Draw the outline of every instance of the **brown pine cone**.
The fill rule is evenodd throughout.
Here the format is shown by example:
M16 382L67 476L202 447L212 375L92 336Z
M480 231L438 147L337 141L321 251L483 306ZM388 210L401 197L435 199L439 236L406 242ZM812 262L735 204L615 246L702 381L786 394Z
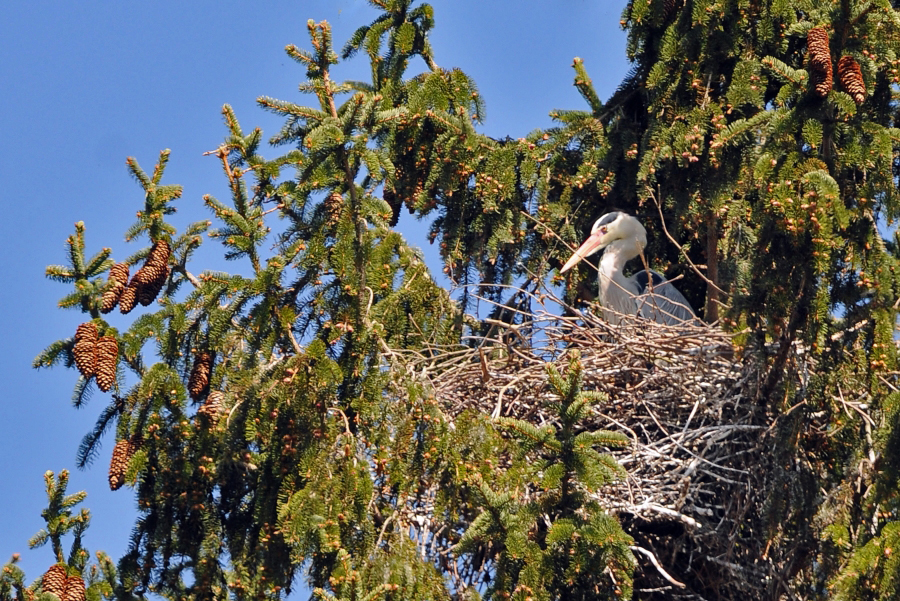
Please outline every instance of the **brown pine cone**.
M86 590L84 580L79 576L69 576L66 581L66 585L64 595L61 599L61 601L85 601L86 597Z
M823 70L827 68L830 69L831 61L828 32L822 27L814 27L808 31L807 38L807 49L811 65Z
M168 262L170 254L170 248L168 244L165 240L158 240L153 246L142 268L134 276L133 281L136 280L138 284L145 285L158 279L161 273L168 273Z
M116 306L123 291L128 284L129 274L129 267L127 263L117 263L110 269L109 278L110 288L103 294L101 304L101 312L105 314L110 312Z
M825 72L810 68L810 80L816 95L824 99L832 89L832 72L830 68Z
M209 421L212 426L216 425L221 414L224 408L224 392L216 390L209 393L208 397L202 406L198 410L198 415L204 415Z
M340 219L343 208L344 200L342 195L338 192L334 191L324 200L324 205L328 219L328 225L335 225ZM385 191L385 200L387 200L388 191Z
M125 482L125 476L129 462L134 452L132 443L127 439L123 439L116 442L111 458L108 476L109 486L112 491L118 490Z
M213 358L212 354L207 351L203 351L196 356L194 362L188 383L188 390L191 398L195 401L199 400L209 387L210 377L212 368Z
M145 266L152 265L160 268L167 267L171 251L168 241L161 239L155 242L148 256Z
M121 314L128 314L137 305L139 292L141 285L136 281L136 277L133 277L131 281L122 292L119 298L119 306Z
M815 27L809 30L807 37L807 46L809 62L810 81L818 97L825 98L832 88L833 74L828 35L827 31L821 27Z
M92 322L86 322L81 324L76 328L75 339L76 342L85 339L89 339L92 341L96 341L98 334L98 332L96 324Z
M851 96L857 105L861 104L865 101L866 95L866 89L861 70L859 64L850 56L843 56L839 61L837 66L838 78L842 88Z
M45 573L42 578L42 589L44 593L51 593L57 595L61 600L65 593L67 578L66 567L58 563L51 566Z
M158 240L154 244L144 264L134 275L119 297L120 311L124 314L129 313L139 302L146 307L156 299L169 274L168 262L171 252L168 242L164 240Z
M97 384L101 391L107 392L112 388L115 383L117 363L118 363L118 344L116 338L109 336L103 336L97 340L95 363Z
M96 370L95 353L95 347L98 335L97 325L92 322L87 322L80 324L76 330L75 341L72 351L77 369L87 379L93 376Z
M95 352L95 342L82 340L75 343L72 350L76 367L85 379L88 379L95 375L96 371Z
M138 299L141 305L146 306L150 305L156 298L164 285L168 276L168 267L164 266L160 268L156 266L146 265L140 271L150 270L152 278L140 285L137 293Z
M161 277L165 277L168 272L168 266L164 264L162 265L147 263L133 276L132 281L142 286L149 284L157 280Z

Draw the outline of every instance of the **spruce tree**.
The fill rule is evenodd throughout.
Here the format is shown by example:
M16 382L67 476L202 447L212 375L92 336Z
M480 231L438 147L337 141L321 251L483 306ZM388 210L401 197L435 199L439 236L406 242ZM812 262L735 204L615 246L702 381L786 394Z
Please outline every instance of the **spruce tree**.
M573 358L565 374L549 369L545 386L556 403L553 425L444 412L421 370L422 360L437 362L501 324L538 339L525 318L547 286L555 287L572 315L595 295L595 272L585 265L562 278L556 272L596 218L616 206L652 226L646 256L680 286L706 320L733 333L741 359L760 374L741 394L753 399L773 449L757 514L746 516L747 547L765 549L741 575L763 565L760 598L892 599L897 589L900 394L894 333L900 288L897 238L888 228L897 218L897 104L900 15L891 1L645 0L630 3L623 15L633 69L608 101L602 102L581 59L574 59L574 82L587 108L551 111L556 126L519 139L492 139L476 130L485 110L475 84L462 70L439 67L428 37L436 22L432 7L403 0L370 0L383 13L335 52L328 23L309 22L309 48L286 47L305 72L306 104L261 97L258 105L285 118L283 128L268 141L285 152L267 159L260 129L244 130L230 106L223 107L226 137L216 151L232 198L203 197L212 216L178 232L168 219L182 188L162 181L169 154L163 150L151 175L130 158L127 167L143 191L143 207L124 237L143 246L127 257L106 247L87 259L84 223L68 241L68 265L47 267L47 276L75 287L59 304L86 314L78 332L49 346L35 361L36 368L61 363L80 370L74 401L81 407L97 387L111 396L77 453L80 467L98 458L104 436L111 441L110 486L133 488L140 510L128 552L118 565L117 598L279 598L305 584L327 599L618 598L630 596L633 572L632 539L591 495L625 472L597 447L618 448L622 434L584 430L585 412L602 397L582 387L583 365ZM430 220L445 272L463 291L456 299L434 282L421 256L394 228L403 209ZM220 242L236 273L196 270L193 254L205 236ZM711 585L715 565L699 563L682 577L704 598L728 598L730 588ZM336 82L331 67L362 52L370 60L371 82ZM121 313L138 312L121 334L102 318L118 304ZM471 315L476 297L494 304L490 315ZM21 589L21 578L4 576L0 593ZM422 60L423 73L407 77L410 62Z

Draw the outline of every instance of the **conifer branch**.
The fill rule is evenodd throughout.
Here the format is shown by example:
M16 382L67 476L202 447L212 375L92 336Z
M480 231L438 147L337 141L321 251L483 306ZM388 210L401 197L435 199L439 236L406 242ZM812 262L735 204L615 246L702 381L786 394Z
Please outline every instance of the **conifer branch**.
M594 89L593 84L584 67L582 59L576 57L573 62L573 66L576 72L575 86L577 87L583 98L587 101L591 108L591 113L594 118L598 117L603 109L603 105Z
M660 219L660 223L664 233L670 242L676 247L695 273L713 290L724 297L728 299L728 294L702 272L698 266L693 263L685 250L669 232L665 224L665 219L662 210L662 205L657 196L651 188L647 187L645 191L653 200L658 210ZM721 305L726 307L728 305Z
M189 281L193 285L196 290L203 286L202 282L193 274L183 265L176 265L175 269Z

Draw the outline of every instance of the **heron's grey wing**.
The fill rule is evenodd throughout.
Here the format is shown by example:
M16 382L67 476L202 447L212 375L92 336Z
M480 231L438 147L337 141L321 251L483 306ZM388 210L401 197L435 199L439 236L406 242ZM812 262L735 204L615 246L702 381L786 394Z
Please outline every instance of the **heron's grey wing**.
M644 270L632 276L639 290L639 294L636 299L639 315L657 322L670 325L679 325L685 323L700 324L687 300L674 285L657 272Z

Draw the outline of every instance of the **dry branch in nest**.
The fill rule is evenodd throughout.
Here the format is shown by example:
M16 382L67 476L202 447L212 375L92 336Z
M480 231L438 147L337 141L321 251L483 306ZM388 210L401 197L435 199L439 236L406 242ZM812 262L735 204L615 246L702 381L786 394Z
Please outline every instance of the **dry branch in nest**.
M463 411L477 411L493 417L508 416L541 425L553 420L546 366L551 362L564 371L570 349L578 349L584 369L584 389L605 392L609 401L597 406L587 428L624 432L633 440L631 447L612 453L628 472L628 478L595 495L634 538L640 569L634 585L641 598L715 598L752 599L778 588L786 570L781 558L766 558L765 501L771 487L772 442L769 436L774 419L756 399L760 377L758 362L737 355L730 335L711 325L666 326L626 315L615 327L591 313L567 308L568 317L549 312L559 301L544 295L532 301L541 310L519 314L513 323L494 322L494 331L453 353L444 349L440 359L422 360L416 371L425 374L440 406L451 421ZM484 558L461 564L468 572L459 579L474 583L491 564ZM426 540L434 552L439 536L429 536L428 523L419 518L424 557Z

